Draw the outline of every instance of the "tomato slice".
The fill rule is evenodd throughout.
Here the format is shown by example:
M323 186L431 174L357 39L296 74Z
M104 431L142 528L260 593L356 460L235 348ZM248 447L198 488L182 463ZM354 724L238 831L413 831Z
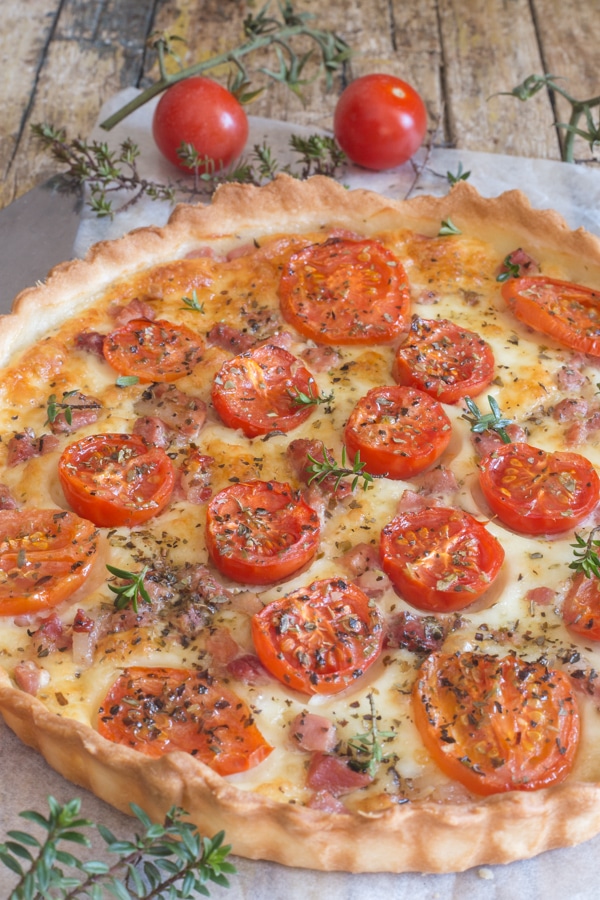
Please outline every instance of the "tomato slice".
M500 571L505 555L502 546L483 524L464 511L451 508L433 507L400 514L384 527L381 534L380 551L383 568L398 592L408 603L422 610L444 612L464 609L485 593Z
M562 614L564 622L570 631L588 640L600 641L600 579L593 577L587 577L582 573L578 573L573 576L563 604Z
M600 357L600 293L582 285L539 276L510 279L503 284L501 291L504 299L515 316L533 329L553 338L560 344L596 357Z
M530 791L562 782L572 768L578 744L580 729L579 712L568 675L538 662L530 662L511 656L502 658L470 652L452 654L433 653L423 662L413 689L413 709L415 722L428 752L443 772L477 794L487 795L514 790Z
M354 683L379 657L383 642L383 618L376 605L355 585L340 578L330 578L315 582L280 599L270 603L252 618L252 632L256 651L265 668L287 687L306 694L331 694L338 693Z
M280 307L283 317L302 334L318 342L328 344L368 344L389 342L407 329L410 304L410 296L407 277L401 262L378 241L331 238L323 243L311 244L292 255L284 269L279 286Z
M442 403L453 404L465 396L477 396L493 379L495 363L493 352L487 342L476 333L463 328L446 319L428 320L414 315L408 339L397 349L394 366L394 376L399 383L419 388Z
M123 671L110 688L99 710L97 724L98 732L110 741L127 746L154 758L169 752L181 751L189 753L222 776L249 770L261 762L273 751L253 722L252 712L240 697L205 672L168 668L132 667Z
M162 448L149 448L139 436L126 434L99 434L86 437L67 446L60 457L58 468L59 479L67 502L80 515L103 527L134 526L142 523L159 514L169 502L176 480L175 469L170 459Z
M225 362L213 382L212 393L213 405L226 425L234 429L241 428L244 434L250 438L275 431L288 432L306 420L311 414L314 406L297 401L301 394L308 398L317 398L320 392L310 372L288 351L273 345L262 345Z
M480 485L488 505L503 523L517 532L534 535L559 533L571 529L586 517L596 506L600 497L600 480L592 464L584 456L568 451L547 452L522 442L502 445L480 462Z
M357 452L365 465L365 470L374 475L384 475L393 479L408 478L426 469L438 459L447 447L451 437L451 423L440 403L424 392L412 387L398 385L373 388L359 400L349 418L345 428L345 443L350 458L354 458Z
M310 561L318 549L320 537L320 523L317 513L305 503L300 494L285 483L254 481L233 484L218 492L208 504L206 532L207 546L211 557L218 569L233 580L253 584L267 584L287 578Z
M90 573L98 554L98 533L95 525L70 512L57 509L0 510L0 616L13 616L27 614L49 609L68 599L85 581Z
M132 320L107 335L104 341L103 348L104 357L115 370L122 375L136 377L142 382L171 382L189 374L203 356L204 346L202 339L199 335L184 326L161 320L152 321L144 318Z

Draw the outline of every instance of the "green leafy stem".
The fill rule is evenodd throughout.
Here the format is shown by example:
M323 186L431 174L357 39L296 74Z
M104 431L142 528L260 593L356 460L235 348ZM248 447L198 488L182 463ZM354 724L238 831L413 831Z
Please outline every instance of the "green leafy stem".
M49 813L47 817L32 809L20 814L23 819L45 832L45 838L41 841L28 831L14 830L8 832L6 841L0 844L0 861L18 876L18 882L9 895L9 900L74 900L78 898L97 900L110 896L123 900L135 898L146 900L174 900L191 897L193 891L209 897L208 883L229 887L228 875L235 874L236 868L227 860L231 847L224 844L224 833L220 832L212 838L201 837L194 825L185 820L186 813L175 806L168 812L163 825L153 823L140 807L131 803L132 811L143 827L143 833L134 835L134 840L120 840L108 828L80 816L81 800L74 799L62 805L51 795L48 799ZM94 827L101 836L109 853L119 858L112 864L98 860L81 860L74 848L91 848L91 842L85 831ZM70 844L73 853L64 848Z
M258 70L277 82L284 83L299 96L303 84L307 83L303 78L304 68L316 49L320 54L322 67L325 72L328 89L331 85L333 72L349 58L351 51L345 41L333 32L311 27L310 22L313 16L308 12L297 13L289 0L279 4L280 18L268 15L269 4L265 5L256 15L249 14L244 21L243 26L246 40L239 46L187 67L181 67L172 74L167 69L166 60L168 56L178 59L172 48L173 36L159 35L153 38L153 45L157 51L160 75L157 81L101 123L102 128L108 131L137 109L175 83L191 76L196 76L228 63L233 66L236 73L231 89L239 97L250 82L244 59L250 54L270 46L275 48L279 66L279 70L270 70L264 67ZM299 55L292 44L298 37L312 40L313 48Z
M574 145L577 135L587 141L592 151L596 144L600 142L600 120L597 125L593 120L592 109L600 106L600 95L584 100L578 100L565 90L563 86L557 83L557 76L546 74L541 76L533 74L529 76L509 92L500 92L500 95L513 96L522 101L526 101L545 88L561 96L569 103L571 110L569 121L565 123L555 122L556 127L565 131L566 135L561 151L562 159L567 162L574 163ZM580 127L583 119L587 128Z

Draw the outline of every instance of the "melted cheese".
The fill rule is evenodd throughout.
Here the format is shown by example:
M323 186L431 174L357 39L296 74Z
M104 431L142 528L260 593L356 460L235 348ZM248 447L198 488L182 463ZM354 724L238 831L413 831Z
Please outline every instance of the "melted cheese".
M112 330L111 305L138 298L152 304L160 318L178 321L204 334L217 321L260 333L260 322L278 319L277 279L287 241L275 240L258 251L226 263L203 258L183 260L156 267L114 287L75 320L69 321L5 368L0 381L0 478L22 505L66 507L55 471L60 450L6 469L6 444L13 433L30 427L38 435L46 430L48 396L77 388L102 401L99 421L61 440L61 447L87 433L131 430L141 386L118 388L109 364L74 348L74 336L83 329ZM537 337L518 323L503 305L495 279L500 254L472 236L431 238L400 231L379 236L405 263L411 286L414 312L422 316L448 318L482 335L491 344L497 362L496 379L487 393L495 397L504 413L528 429L530 443L550 449L565 447L565 426L551 418L550 411L563 395L557 385L557 372L573 358L570 352ZM341 742L365 731L371 692L380 718L379 729L395 735L383 745L390 762L380 765L373 785L346 798L347 805L364 810L377 808L388 796L421 798L452 789L426 753L411 719L410 693L420 658L404 649L386 649L374 667L342 695L306 697L288 690L276 680L253 686L230 679L230 686L249 703L260 731L275 750L260 766L230 779L238 786L287 802L305 802L310 795L304 784L308 755L291 744L290 723L301 710L314 711L334 722ZM512 647L529 659L545 655L554 662L564 648L580 651L582 668L600 668L600 649L586 646L566 632L557 608L530 604L526 592L539 585L556 588L559 602L570 570L572 532L547 541L518 535L492 520L488 527L505 548L506 560L501 575L487 594L459 617L461 625L448 636L445 647L504 653ZM204 360L177 386L209 403L208 420L195 444L215 461L211 486L215 492L235 480L295 480L284 451L292 437L317 438L340 459L343 427L357 400L374 386L392 382L393 348L340 347L338 362L328 371L315 374L321 394L334 394L328 407L318 407L294 433L250 440L224 426L210 407L211 380L228 353L209 347ZM70 651L52 653L36 662L49 673L38 695L51 711L94 726L99 705L121 666L135 665L212 666L209 633L226 628L244 652L253 652L247 588L227 582L235 598L219 606L206 629L189 640L160 622L108 635L98 645L92 667L77 666ZM402 493L414 484L377 479L371 489L327 510L319 553L309 569L279 585L259 590L262 605L318 578L348 574L340 558L345 550L364 542L377 546L382 527L395 515ZM161 559L165 566L209 562L204 537L205 506L176 499L163 514L137 530L116 529L106 532L106 562L135 572L141 563ZM454 471L460 485L456 503L484 520L490 515L477 486L477 462L461 406L446 407L454 435L440 463ZM600 736L600 716L591 699L579 701L583 716L583 739L573 778L600 780L600 755L594 749ZM5 619L0 626L0 660L9 671L32 653L27 627ZM86 594L58 611L63 621L70 624L77 606L94 619L114 602L105 580L97 572ZM390 588L377 602L385 616L411 608ZM586 381L581 393L593 401L598 375L592 366L579 365ZM600 468L599 439L593 434L584 452ZM181 300L195 291L202 313L187 310ZM291 352L307 348L297 335ZM554 261L552 274L569 277Z

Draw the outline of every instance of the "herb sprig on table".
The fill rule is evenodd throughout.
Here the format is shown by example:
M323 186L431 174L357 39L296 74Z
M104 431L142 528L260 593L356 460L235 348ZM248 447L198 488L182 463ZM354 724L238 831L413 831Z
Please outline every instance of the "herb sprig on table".
M224 833L220 832L212 838L202 838L195 826L185 820L185 812L175 806L168 812L163 825L153 823L140 807L131 803L131 810L144 828L130 840L119 839L106 827L81 817L81 800L74 799L62 805L51 795L48 799L49 813L47 817L37 811L29 810L20 814L27 822L45 832L41 840L26 830L10 830L6 841L0 844L0 861L18 876L18 882L9 896L9 900L42 900L88 898L95 900L110 896L123 900L134 898L175 900L188 897L195 891L204 896L210 896L207 884L213 883L222 887L229 887L228 875L235 874L236 868L227 860L231 847L224 844ZM113 863L79 858L75 850L91 848L91 842L87 834L88 829L95 829L101 836L108 852L116 857Z
M109 217L130 207L143 196L153 200L175 201L177 195L209 196L220 183L233 182L259 185L273 178L280 171L303 179L315 174L335 176L346 158L332 137L315 134L306 138L295 135L290 136L290 147L298 158L295 164L280 166L268 144L255 145L249 157L233 169L227 170L211 165L207 172L199 172L204 161L190 151L188 159L194 178L193 184L181 180L165 184L142 178L138 170L136 161L140 152L138 146L130 141L123 142L119 151L112 151L106 143L80 139L68 140L65 131L46 124L36 124L32 129L43 145L57 161L66 165L63 175L67 189L87 186L89 193L88 205L98 217ZM116 211L110 195L120 191L129 193Z
M559 95L565 99L571 108L569 122L555 122L556 128L563 130L566 134L561 150L561 155L563 160L570 163L574 163L574 145L577 135L587 141L592 152L600 140L600 116L597 124L594 120L592 110L600 106L600 95L583 100L576 99L560 84L557 76L550 74L540 75L532 74L510 91L500 92L498 96L512 96L522 101L527 101L545 88L551 92Z
M151 44L157 50L160 78L100 124L108 131L137 109L175 83L191 76L197 76L228 64L234 73L229 88L242 102L252 98L257 92L248 93L251 80L246 60L249 55L268 48L274 48L277 68L272 70L262 65L259 71L276 82L285 84L299 96L303 87L308 81L305 71L308 62L318 55L320 59L320 67L325 76L327 88L331 87L333 74L351 56L351 47L333 31L312 27L314 16L307 12L296 12L290 0L279 4L279 16L269 14L270 3L265 4L256 15L249 13L243 23L245 41L238 46L186 67L180 65L176 73L169 72L166 62L168 57L179 59L173 47L174 36L161 34L151 36ZM295 48L298 39L301 43L301 53ZM312 46L306 51L306 42L310 42Z

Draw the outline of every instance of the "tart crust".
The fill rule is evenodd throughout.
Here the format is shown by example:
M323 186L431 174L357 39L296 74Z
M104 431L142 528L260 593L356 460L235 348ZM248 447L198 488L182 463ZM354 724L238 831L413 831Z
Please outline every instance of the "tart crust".
M0 669L0 710L10 728L63 776L128 814L130 801L139 804L153 818L162 819L173 804L185 809L204 834L224 829L236 855L299 867L356 872L453 872L484 864L508 863L552 849L577 844L600 832L600 784L569 780L554 788L530 792L516 792L462 802L388 802L375 812L329 813L239 789L190 756L177 752L155 759L105 740L83 723L51 713L40 701L16 688L6 672ZM484 198L462 181L445 198L423 197L398 203L364 190L348 191L328 178L314 177L303 183L283 175L264 188L230 185L219 188L210 206L177 206L167 227L137 229L119 240L95 245L84 259L55 266L45 283L19 293L12 314L0 322L0 362L5 363L16 350L27 348L54 327L84 309L116 279L130 276L150 265L182 257L206 243L220 253L256 237L333 228L374 231L401 227L431 235L445 218L495 243L500 258L524 241L530 251L567 259L574 278L588 284L600 278L600 241L582 230L572 231L556 212L533 210L523 193L512 190L495 199Z

